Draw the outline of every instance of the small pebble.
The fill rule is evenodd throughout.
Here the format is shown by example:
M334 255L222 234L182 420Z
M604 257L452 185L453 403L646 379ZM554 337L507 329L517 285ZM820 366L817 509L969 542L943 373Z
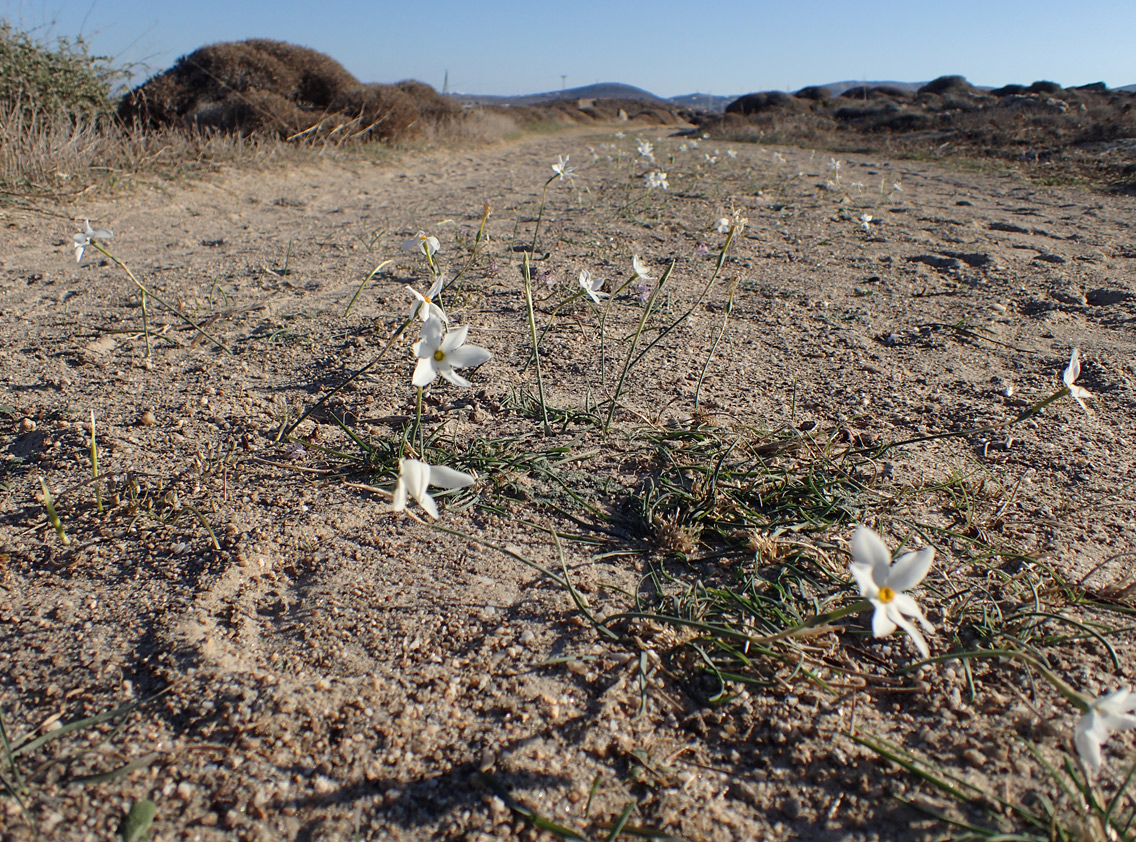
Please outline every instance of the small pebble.
M19 422L19 429L21 433L28 433L36 430L37 426L35 421L26 417Z
M156 422L156 418L154 414L151 410L145 410L139 418L139 423L143 426L153 426Z

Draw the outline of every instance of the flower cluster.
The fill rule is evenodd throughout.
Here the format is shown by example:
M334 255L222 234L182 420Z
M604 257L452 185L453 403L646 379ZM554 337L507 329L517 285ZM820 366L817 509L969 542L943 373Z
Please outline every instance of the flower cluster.
M466 344L469 327L464 325L450 330L450 319L437 300L446 284L435 257L440 250L439 240L420 231L401 245L404 250L419 250L426 258L435 279L425 296L412 287L405 287L414 299L408 321L421 320L418 340L411 346L416 363L411 382L418 391L420 408L423 390L434 383L439 376L456 386L469 387L471 382L458 373L457 369L478 367L493 357L485 348ZM404 511L411 497L433 518L439 518L437 506L427 489L431 485L447 489L454 489L470 486L476 481L474 476L440 465L431 465L417 459L401 458L399 465L399 476L393 494L392 511ZM566 168L567 156L559 161L561 177L571 177L570 168Z

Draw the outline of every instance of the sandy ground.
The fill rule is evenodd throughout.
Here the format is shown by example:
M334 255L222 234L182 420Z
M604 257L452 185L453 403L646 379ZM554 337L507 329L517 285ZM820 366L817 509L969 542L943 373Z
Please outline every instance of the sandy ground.
M0 800L0 839L112 839L135 801L157 804L153 840L479 839L544 838L514 806L601 840L630 804L629 824L686 839L940 839L951 830L902 802L957 808L850 739L859 734L890 739L1017 803L1048 784L1024 746L1069 753L1074 711L1022 670L951 665L898 674L916 655L905 639L829 633L809 643L815 658L853 660L869 679L829 693L785 675L710 707L668 656L675 633L641 625L609 644L586 623L562 586L519 559L562 571L549 528L563 532L564 568L600 615L626 609L659 558L628 521L629 501L659 469L631 434L641 429L822 430L853 447L1002 422L1058 390L1072 348L1081 347L1091 415L1067 397L1010 431L906 445L876 459L881 486L851 506L896 544L916 519L971 536L973 543L922 530L939 552L929 587L994 581L974 564L975 544L1010 544L1097 595L1123 591L1133 559L1136 389L1136 233L1131 199L1032 184L1014 174L847 155L834 170L827 153L683 140L652 131L540 135L486 148L250 167L59 207L57 216L5 212L0 264L0 716L13 740L146 699L113 721L87 725L16 759L28 786L22 802ZM298 442L275 441L281 426L376 356L409 311L407 284L426 290L424 262L397 245L420 229L439 238L447 276L462 266L487 201L489 241L444 304L492 356L464 390L438 381L426 395L424 425L457 454L496 453L472 490L442 504L442 531L389 511L392 452L415 411L409 338L294 431ZM548 404L582 412L609 398L642 309L631 286L615 299L600 341L603 310L572 296L583 268L619 288L639 254L657 279L673 260L665 313L693 312L631 371L610 434L583 422L559 423L548 438L515 396L536 389L518 250L531 242L544 182L558 154L569 154L578 178L550 185L533 269L539 326L556 316L540 348ZM1099 643L1059 628L1050 666L1093 695L1132 681L1132 634L1108 635L1119 669ZM114 231L109 247L151 290L203 326L228 353L149 299L153 354L146 360L139 293L124 273L92 248L75 263L72 218ZM950 607L926 598L935 654L971 644ZM748 219L709 295L696 304L723 240L714 223L735 210ZM646 191L635 140L649 138L670 189ZM844 570L853 516L814 541ZM332 413L385 454L380 471L367 471ZM97 513L88 454L94 411L106 513ZM52 490L70 542L64 547L45 516L40 479ZM722 582L723 565L707 561L680 575ZM105 782L74 782L135 760L140 767ZM1111 740L1108 769L1120 770L1132 741ZM364 277L388 257L389 264L344 313ZM699 377L722 323L727 326L698 390ZM961 475L954 492L924 490ZM759 550L786 537L754 535Z

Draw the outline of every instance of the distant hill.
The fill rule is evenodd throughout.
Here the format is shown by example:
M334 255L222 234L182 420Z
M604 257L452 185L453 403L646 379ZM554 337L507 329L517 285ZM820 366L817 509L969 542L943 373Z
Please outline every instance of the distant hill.
M504 96L465 94L452 93L453 97L464 104L527 105L541 104L566 99L624 99L637 100L661 104L667 104L666 100L641 88L620 83L607 82L561 90L524 95Z
M738 98L738 95L725 96L700 93L693 93L684 95L674 96L667 99L668 103L676 107L709 112L723 112L728 104Z
M881 86L887 86L906 90L913 93L927 83L925 82L870 81L858 80L848 80L809 86L810 87L822 87L826 89L834 96L838 96L846 90L863 86L870 88Z

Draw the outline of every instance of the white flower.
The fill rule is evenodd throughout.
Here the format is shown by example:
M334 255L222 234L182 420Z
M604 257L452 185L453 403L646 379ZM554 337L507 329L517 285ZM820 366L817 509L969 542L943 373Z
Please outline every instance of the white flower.
M634 255L632 260L633 266L633 277L648 280L653 280L653 276L650 275L648 269L642 262L638 255Z
M424 510L434 519L440 518L436 504L427 491L429 485L447 489L466 488L475 482L474 476L443 466L432 466L416 459L400 459L400 474L393 494L392 511L405 511L409 496L415 499Z
M655 159L653 153L653 146L650 142L643 140L639 140L637 146L640 156L647 158L653 162Z
M619 139L623 139L626 135L621 131L619 131L614 134L615 138Z
M646 183L648 189L662 188L664 190L668 189L667 173L654 170L644 176Z
M729 217L722 217L717 221L716 228L717 232L721 234L725 234L729 232L731 228L732 222Z
M443 286L443 279L438 275L425 296L409 286L405 288L418 300L413 304L409 319L421 318L423 322L427 321L431 318L439 319L448 325L449 321L447 316L441 308L434 300L441 293Z
M712 156L708 153L704 153L704 158L705 156L706 161L712 165L717 163L719 157L715 156Z
M1063 374L1062 379L1069 393L1088 414L1090 411L1082 399L1092 397L1091 393L1082 387L1075 385L1075 380L1080 376L1080 353L1079 348L1074 348L1068 365Z
M609 298L609 294L601 292L600 290L605 280L598 278L592 278L591 273L586 269L580 271L579 278L579 284L586 294L597 304L602 303L601 298Z
M870 224L873 220L873 216L869 214L865 213L860 216L858 220L863 227L866 232L870 233L871 231Z
M858 585L861 597L868 599L874 607L872 626L874 637L886 637L900 627L909 635L924 658L929 657L929 649L925 640L913 623L906 618L913 617L930 633L934 630L915 601L906 592L920 583L928 572L934 557L934 548L925 548L913 553L905 553L892 563L890 552L876 533L866 526L859 526L854 533L851 544L853 560L850 566L851 575Z
M438 375L458 386L467 387L472 384L458 373L454 369L482 364L491 358L491 353L481 347L464 345L469 326L462 326L447 333L440 319L430 318L423 323L420 334L420 340L413 345L413 351L418 360L411 383L416 387L421 388L431 384Z
M726 153L727 154L729 158L733 159L737 157L737 153L736 151L732 149L728 149Z
M81 262L82 256L86 247L90 244L92 240L104 240L112 238L113 234L109 230L103 229L93 229L90 224L89 220L85 219L81 231L73 235L73 247L76 258L76 262Z
M413 237L405 241L401 245L401 249L406 250L418 250L429 258L438 252L440 248L439 240L435 237L426 235L424 231L418 231Z
M1097 699L1090 703L1088 712L1080 718L1075 728L1074 743L1079 755L1092 772L1099 771L1102 765L1101 746L1113 732L1136 728L1136 718L1133 714L1136 709L1136 695L1127 688L1123 688Z
M567 165L571 155L558 156L558 162L552 166L553 171L558 175L560 181L570 180L575 178L575 168Z

